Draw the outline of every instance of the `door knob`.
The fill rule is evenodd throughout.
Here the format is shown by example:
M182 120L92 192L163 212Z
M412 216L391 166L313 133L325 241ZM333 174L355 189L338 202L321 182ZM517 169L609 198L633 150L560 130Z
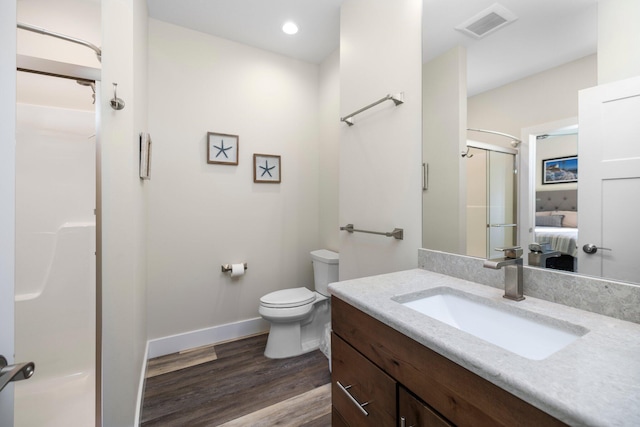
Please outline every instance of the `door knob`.
M597 247L596 245L592 244L585 244L583 247L583 251L588 254L595 254L598 250L598 249L611 251L613 249L601 247Z
M0 355L0 391L2 391L9 382L29 379L33 375L35 368L35 364L32 362L10 365L5 357Z

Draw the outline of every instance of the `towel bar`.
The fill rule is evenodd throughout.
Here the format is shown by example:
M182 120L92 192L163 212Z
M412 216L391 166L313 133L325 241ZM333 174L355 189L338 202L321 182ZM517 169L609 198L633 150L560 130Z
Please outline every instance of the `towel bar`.
M383 235L387 237L393 237L399 240L403 240L403 229L399 228L394 228L394 230L390 232L380 232L363 230L355 229L353 224L348 224L345 226L340 226L340 230L346 231L350 233L357 232L367 233L370 234Z
M389 94L382 98L354 112L340 119L343 122L347 123L348 126L353 126L354 124L352 118L356 115L369 109L383 102L388 100L392 100L396 106L400 105L400 104L404 103L404 92L399 93L394 95Z

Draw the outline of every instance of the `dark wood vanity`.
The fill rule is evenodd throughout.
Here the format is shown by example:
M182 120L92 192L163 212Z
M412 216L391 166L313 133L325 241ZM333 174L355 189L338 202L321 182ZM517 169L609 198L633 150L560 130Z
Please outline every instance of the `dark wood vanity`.
M396 426L405 427L416 426L564 426L565 424L508 392L446 358L334 296L332 302L332 426Z

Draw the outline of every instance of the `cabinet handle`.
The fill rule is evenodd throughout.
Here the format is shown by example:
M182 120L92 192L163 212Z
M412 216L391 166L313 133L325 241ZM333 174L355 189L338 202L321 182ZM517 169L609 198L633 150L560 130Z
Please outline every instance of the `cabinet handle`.
M406 427L406 418L403 416L401 416L400 421L400 427ZM412 426L408 426L411 427L415 427L415 425L410 425Z
M362 404L357 401L351 394L348 390L353 386L350 385L346 386L346 387L342 385L339 381L335 381L339 387L349 398L360 410L365 416L368 416L368 412L363 408L370 403L368 402L362 403Z

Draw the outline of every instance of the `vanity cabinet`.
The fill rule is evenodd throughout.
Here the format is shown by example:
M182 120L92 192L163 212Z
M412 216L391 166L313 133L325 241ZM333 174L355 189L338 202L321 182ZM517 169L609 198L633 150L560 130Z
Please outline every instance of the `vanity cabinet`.
M332 300L332 399L334 426L403 426L433 426L564 426L565 424L508 392L493 384L334 296Z
M399 384L398 389L398 414L400 427L453 427L453 424L438 414L435 410L415 396L403 386Z

